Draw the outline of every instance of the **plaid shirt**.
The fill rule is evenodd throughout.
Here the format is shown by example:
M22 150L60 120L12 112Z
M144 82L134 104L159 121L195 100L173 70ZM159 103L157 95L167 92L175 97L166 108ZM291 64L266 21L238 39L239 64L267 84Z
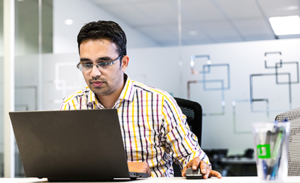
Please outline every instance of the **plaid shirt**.
M197 138L190 130L186 121L186 117L178 106L175 100L168 93L158 89L153 88L131 80L127 77L126 83L120 95L113 108L117 109L127 160L131 162L147 162L150 168L152 177L173 177L174 173L172 165L173 160L183 168L189 161L196 157L198 157L210 165L209 159L198 144ZM87 87L83 90L79 91L64 99L63 103L60 109L65 110L96 109L103 109L105 108L96 98L94 93Z

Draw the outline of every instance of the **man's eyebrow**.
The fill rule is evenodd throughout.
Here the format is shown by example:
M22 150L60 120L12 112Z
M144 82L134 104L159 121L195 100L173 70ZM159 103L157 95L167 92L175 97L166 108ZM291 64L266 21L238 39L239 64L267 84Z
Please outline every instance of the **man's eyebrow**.
M96 60L100 61L105 60L105 61L107 60L111 60L113 59L107 56L105 57L101 57Z
M96 60L99 61L109 61L113 59L108 56L104 56L106 57L100 57ZM92 61L90 59L86 58L80 58L80 61L83 62Z
M92 61L90 59L84 58L80 58L80 61L83 62Z

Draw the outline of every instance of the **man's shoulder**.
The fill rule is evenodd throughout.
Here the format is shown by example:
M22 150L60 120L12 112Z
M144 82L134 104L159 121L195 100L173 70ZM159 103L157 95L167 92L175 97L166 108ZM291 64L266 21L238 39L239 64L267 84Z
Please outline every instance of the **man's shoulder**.
M170 98L172 98L172 96L167 92L163 90L153 87L149 86L139 82L135 81L132 80L133 85L136 90L141 90L142 92L149 93L163 97Z
M89 87L85 87L84 89L76 91L63 99L63 103L67 103L75 99L77 100L81 98L86 95L88 95L90 91Z

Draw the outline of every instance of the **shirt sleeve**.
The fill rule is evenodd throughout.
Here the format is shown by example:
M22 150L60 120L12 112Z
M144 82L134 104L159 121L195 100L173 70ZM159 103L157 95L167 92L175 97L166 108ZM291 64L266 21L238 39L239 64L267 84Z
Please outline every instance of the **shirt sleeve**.
M170 96L171 97L164 97L163 111L164 121L163 126L165 130L164 134L166 149L172 156L175 161L181 168L181 169L185 167L188 163L196 157L198 157L205 162L211 167L211 162L210 164L209 159L205 153L198 144L198 140L195 134L191 132L187 123L186 118L177 104L174 99Z

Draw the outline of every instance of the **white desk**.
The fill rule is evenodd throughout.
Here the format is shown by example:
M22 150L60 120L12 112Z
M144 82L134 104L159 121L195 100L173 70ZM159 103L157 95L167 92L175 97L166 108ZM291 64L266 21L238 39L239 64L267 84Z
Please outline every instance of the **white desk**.
M219 183L260 183L260 182L257 177L223 177L222 179L212 178L204 180L205 179L195 180L188 180L184 178L180 177L178 178L151 178L140 180L129 181L125 181L123 182L126 183L130 182L141 183L154 183L152 182L159 183L180 183L185 182L190 183L194 182ZM36 183L47 182L47 179L27 178L0 178L0 182L3 183ZM289 176L287 182L284 183L300 183L300 176ZM119 182L119 183L124 181L117 181Z

